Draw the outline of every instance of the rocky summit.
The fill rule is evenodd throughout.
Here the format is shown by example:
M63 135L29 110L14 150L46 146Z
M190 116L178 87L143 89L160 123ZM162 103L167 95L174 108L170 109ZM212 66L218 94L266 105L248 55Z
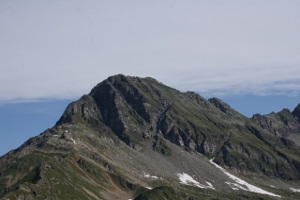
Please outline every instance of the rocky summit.
M104 80L92 89L90 93L81 97L78 101L70 103L54 127L46 130L39 135L30 139L17 149L11 151L0 158L0 199L90 199L125 200L168 199L177 200L218 199L300 199L300 105L291 112L285 109L278 113L263 115L256 114L252 118L248 118L239 113L218 98L206 99L193 92L180 92L161 83L152 78L144 78L116 75Z

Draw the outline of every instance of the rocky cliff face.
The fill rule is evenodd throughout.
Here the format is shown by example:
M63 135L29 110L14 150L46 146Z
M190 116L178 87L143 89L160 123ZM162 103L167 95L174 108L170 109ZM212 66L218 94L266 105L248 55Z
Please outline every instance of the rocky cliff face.
M177 199L184 199L193 198L190 192L182 189L177 180L182 172L193 174L202 184L203 188L218 188L218 190L208 194L208 198L225 197L229 186L224 186L225 176L218 168L214 168L207 159L214 158L214 162L241 175L261 177L267 177L271 180L277 179L299 181L300 177L300 166L299 147L297 142L293 142L291 136L297 135L299 131L299 106L291 113L285 110L280 113L266 116L255 115L251 120L247 118L234 110L227 104L216 98L207 100L192 91L183 93L167 86L151 78L143 78L118 75L107 78L93 88L89 94L85 95L77 101L70 104L54 127L29 140L18 149L0 158L0 193L0 197L10 198L21 197L26 199L59 198L73 198L77 195L85 199L95 198L110 199L138 198L142 196L163 194L162 198L166 198L166 194L176 194ZM150 185L158 188L149 193L144 191ZM207 183L214 180L214 187ZM53 190L61 191L53 196Z
M290 179L299 178L299 160L290 160L289 153L294 154L297 149L294 145L287 155L276 148L283 148L287 145L291 146L287 140L283 140L281 136L296 133L299 128L298 122L292 114L285 110L277 115L261 116L256 115L252 118L253 122L234 110L227 104L216 98L207 100L193 92L182 93L166 86L151 78L128 77L120 75L111 77L97 85L89 94L68 108L58 123L61 124L67 122L76 123L76 119L82 119L95 127L104 125L112 130L118 138L136 150L142 150L144 138L163 138L175 144L188 151L195 151L210 157L216 157L216 162L246 174L265 174ZM74 117L74 121L69 120Z
M283 109L283 110L277 113L271 113L267 115L263 115L257 114L255 115L251 118L253 122L254 122L259 126L268 132L285 140L289 143L292 144L294 143L300 146L300 132L299 111L299 105L293 110L295 111L291 112L287 109Z

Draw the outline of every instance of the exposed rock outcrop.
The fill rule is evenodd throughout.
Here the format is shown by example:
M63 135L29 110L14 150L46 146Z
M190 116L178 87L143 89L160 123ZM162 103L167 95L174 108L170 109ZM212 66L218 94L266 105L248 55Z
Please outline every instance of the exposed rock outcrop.
M272 113L265 115L256 114L251 118L253 122L254 122L259 126L270 133L276 136L284 138L286 140L291 140L289 141L295 143L300 146L300 123L298 119L299 111L299 106L298 106L293 110L295 111L291 112L287 109L283 109L283 110L277 113L272 112Z

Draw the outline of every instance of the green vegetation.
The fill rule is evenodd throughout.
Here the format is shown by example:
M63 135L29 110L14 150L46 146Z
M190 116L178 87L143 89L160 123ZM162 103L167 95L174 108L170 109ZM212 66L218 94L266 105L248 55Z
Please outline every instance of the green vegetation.
M145 191L138 195L134 200L153 200L164 199L181 200L182 198L176 194L176 193L171 187L161 186L162 187L153 188L155 189Z

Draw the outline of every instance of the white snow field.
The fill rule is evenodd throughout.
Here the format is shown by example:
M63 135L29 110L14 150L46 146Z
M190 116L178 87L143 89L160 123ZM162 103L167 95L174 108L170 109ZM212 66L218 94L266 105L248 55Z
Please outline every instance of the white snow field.
M215 189L212 185L211 183L207 182L206 181L207 185L208 186L206 186L202 184L201 184L192 177L189 175L185 173L177 173L176 175L179 177L181 185L182 184L192 186L198 187L204 189L210 188L211 189Z
M213 162L214 158L209 161L214 165L214 166L218 168L231 179L236 182L231 182L227 181L226 184L231 185L233 190L237 190L239 189L251 192L257 193L264 194L280 198L281 196L275 194L264 190L248 183L245 181L231 174L225 169L221 167L215 163Z

